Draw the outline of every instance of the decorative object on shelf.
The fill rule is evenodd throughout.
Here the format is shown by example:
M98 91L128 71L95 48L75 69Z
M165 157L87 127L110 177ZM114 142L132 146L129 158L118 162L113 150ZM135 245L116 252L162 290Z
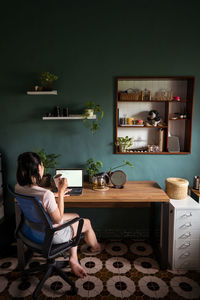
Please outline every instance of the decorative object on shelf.
M180 146L179 137L175 136L169 136L168 139L168 151L171 152L180 152Z
M83 115L84 119L83 120L84 123L88 128L89 126L92 133L93 134L97 133L96 132L100 127L100 122L103 118L104 114L104 112L100 106L99 104L95 104L94 102L86 102L86 106L85 111ZM96 115L96 119L89 124L88 124L87 120L95 114Z
M147 148L147 152L159 152L159 145L148 145Z
M51 169L52 169L56 167L57 163L57 158L61 156L60 155L52 154L46 154L45 150L43 149L36 149L35 151L40 157L42 161L44 168L44 174L40 184L43 187L50 187L51 185L51 175L52 174L48 173L50 168Z
M175 96L177 97L173 97L173 100L180 101L181 99L181 97L179 96Z
M199 190L200 182L200 176L194 176L193 183L193 189L198 190Z
M147 121L148 123L153 126L157 126L161 121L160 116L157 110L151 110L151 112L150 110L148 114Z
M40 74L40 79L42 86L42 90L47 91L52 91L52 88L53 82L57 80L58 78L58 76L52 73L48 72L44 72Z
M151 91L145 88L143 92L141 94L141 100L143 101L147 101L151 100Z
M117 143L116 143L119 148L119 152L126 152L128 148L132 146L133 142L133 140L130 136L130 138L127 136L123 137L118 137L117 139Z
M121 92L119 94L119 99L122 100L128 100L132 101L133 100L137 100L135 101L139 100L140 92L138 89L134 89L130 88L126 90L127 91Z
M172 199L178 200L185 199L187 196L188 192L188 188L189 182L185 179L181 178L177 178L172 177L165 179L166 187L166 192L168 196Z
M136 125L144 125L144 121L142 119L138 119Z
M159 131L159 146L158 144L159 148L159 152L163 152L164 148L164 129L160 128Z

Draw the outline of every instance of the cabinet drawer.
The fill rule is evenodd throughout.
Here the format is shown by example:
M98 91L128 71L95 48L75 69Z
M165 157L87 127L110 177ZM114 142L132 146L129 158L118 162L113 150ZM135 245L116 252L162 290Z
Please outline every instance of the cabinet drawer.
M200 210L196 210L192 209L191 210L187 209L188 210L178 210L176 216L176 223L178 224L182 224L186 222L198 221L200 218ZM200 225L200 222L199 223Z
M183 250L187 249L185 250L193 251L193 249L199 249L200 242L199 239L193 239L189 238L185 240L178 239L177 241L176 239L175 245L177 250L175 251Z
M191 246L186 249L175 249L175 261L177 260L181 261L185 261L187 259L196 259L196 261L200 259L200 250L198 246L191 245Z
M175 267L176 269L195 270L199 270L200 268L200 261L196 259L192 259L188 258L184 260L180 259L177 259L175 262Z
M190 230L186 229L184 230L178 230L180 231L177 230L175 235L176 237L177 242L179 240L183 242L186 240L196 239L200 239L200 230Z
M181 230L179 231L189 230L191 231L195 229L200 229L200 216L199 219L191 220L183 220L178 222L180 223L176 223L176 225L175 230L177 231Z

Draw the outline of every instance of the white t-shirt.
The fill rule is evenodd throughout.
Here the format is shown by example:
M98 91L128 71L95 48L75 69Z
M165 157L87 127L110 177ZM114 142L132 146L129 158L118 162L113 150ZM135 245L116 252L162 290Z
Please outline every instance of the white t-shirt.
M16 193L25 194L23 195L37 196L40 201L42 204L45 210L49 216L50 218L50 214L58 208L55 198L54 193L49 190L38 186L30 185L32 186L27 185L25 186L21 186L18 183L15 185L15 189ZM52 220L52 222L54 225L55 226L60 224L55 224ZM63 223L63 219L60 223L61 224Z

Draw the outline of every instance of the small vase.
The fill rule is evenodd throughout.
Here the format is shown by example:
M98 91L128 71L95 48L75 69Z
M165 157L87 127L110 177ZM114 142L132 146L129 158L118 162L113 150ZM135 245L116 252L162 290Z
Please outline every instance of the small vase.
M126 148L126 144L120 144L119 147L119 152L126 152L127 146Z
M94 114L94 110L92 109L85 109L85 112L88 117L92 117Z

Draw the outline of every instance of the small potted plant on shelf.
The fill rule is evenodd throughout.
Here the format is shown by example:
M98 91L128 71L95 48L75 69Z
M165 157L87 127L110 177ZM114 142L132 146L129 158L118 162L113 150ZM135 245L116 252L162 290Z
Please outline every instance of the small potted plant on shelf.
M54 74L49 72L43 72L42 74L41 72L40 79L41 83L43 88L43 90L48 91L52 91L52 88L53 82L57 80L58 78L59 77Z
M116 143L119 149L119 152L126 152L128 148L132 146L133 142L133 139L128 137L129 136L124 136L126 137L118 137L117 139L117 143Z
M57 163L57 158L61 155L51 154L46 154L45 150L43 149L36 149L35 151L40 157L42 161L44 168L44 174L40 184L43 187L50 187L51 185L51 174L49 173L49 169L52 169L56 167Z
M88 127L90 127L92 134L95 134L96 132L100 127L100 126L99 122L103 119L104 113L104 112L101 108L99 104L95 104L94 102L86 102L86 107L83 115L84 119L83 120L84 124ZM92 120L91 124L89 126L88 120L88 118L94 116L92 115L96 115L96 119Z

